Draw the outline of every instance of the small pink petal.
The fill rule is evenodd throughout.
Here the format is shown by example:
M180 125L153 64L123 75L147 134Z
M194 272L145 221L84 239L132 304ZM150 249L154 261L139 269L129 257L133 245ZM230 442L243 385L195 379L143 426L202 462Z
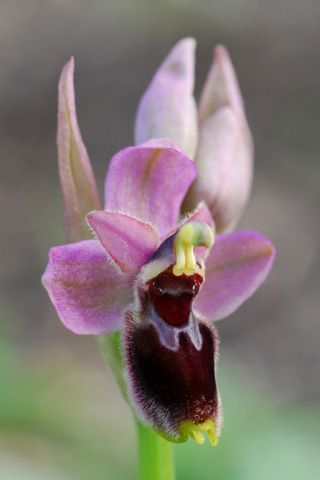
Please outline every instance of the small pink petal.
M205 315L210 322L224 318L232 313L259 288L266 278L272 266L275 254L274 248L269 240L259 233L248 230L243 230L231 233L217 235L215 243L206 261L206 275L204 283L194 304L195 310Z
M137 274L141 268L150 258L156 250L160 243L160 238L157 229L153 226L137 219L124 214L106 211L99 211L88 214L87 219L90 225L96 234L99 241L119 267L122 272L126 274Z
M197 142L197 114L195 101L193 96L194 80L194 62L195 40L191 38L185 38L176 44L165 59L154 76L148 88L141 99L137 113L135 125L135 144L140 144L152 138L163 137L171 138L181 146L183 150L189 157L193 158Z
M198 174L188 193L184 203L184 210L192 209L202 199L206 202L212 214L218 232L229 230L235 225L242 213L250 195L253 169L253 152L251 143L243 132L241 121L230 107L223 107L216 113L204 121L200 128L199 143L195 162L197 166Z
M59 85L58 120L57 140L59 172L61 185L63 191L65 208L64 217L65 234L68 242L75 242L87 238L91 238L90 233L85 221L86 214L90 211L101 209L99 198L91 165L81 134L77 121L75 101L75 96L73 80L74 68L74 61L72 56L70 60L62 70Z
M215 48L213 62L200 97L199 104L199 122L200 124L218 110L225 106L229 106L241 117L245 118L244 107L242 98L235 71L228 52L224 46L220 45Z
M140 146L136 147L129 147L115 154L110 163L105 185L105 210L122 212L156 226L162 238L176 225L178 218L182 201L196 174L196 168L193 162L180 152L170 148L160 148Z
M134 298L131 289L132 277L120 274L116 266L110 262L105 251L97 240L86 240L78 243L54 247L50 251L49 255L50 261L42 278L42 282L48 293L62 323L70 330L78 334L104 334L116 331L121 328L125 312Z

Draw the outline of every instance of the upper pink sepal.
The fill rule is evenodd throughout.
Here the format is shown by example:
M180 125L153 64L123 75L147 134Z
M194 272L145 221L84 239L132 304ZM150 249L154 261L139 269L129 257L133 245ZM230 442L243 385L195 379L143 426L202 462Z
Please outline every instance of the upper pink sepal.
M195 310L203 314L211 322L224 318L232 313L247 299L253 294L266 278L272 266L275 254L274 247L268 239L259 233L248 230L242 230L231 233L218 235L206 261L206 273L205 280L194 305Z
M105 184L105 209L109 211L124 212L129 215L143 220L147 223L154 224L159 231L161 239L176 225L178 218L182 201L196 175L196 168L193 162L182 153L172 148L160 148L141 145L136 147L129 147L115 154L110 163Z
M135 125L135 144L140 144L151 138L164 137L170 138L177 142L189 157L193 158L197 142L197 113L195 101L193 96L194 80L194 64L195 40L191 38L185 38L176 44L160 66L153 78L148 88L142 97L138 108Z
M72 56L70 60L65 66L62 71L59 83L57 144L58 150L58 160L60 180L64 197L64 223L66 239L69 243L79 241L85 238L90 238L90 233L85 221L86 214L90 211L101 208L97 189L89 157L85 148L77 120L73 79L74 71L74 60Z
M124 315L133 299L133 295L131 290L132 280L131 276L121 274L116 266L111 263L106 253L97 240L86 240L78 243L54 247L50 250L49 257L50 261L42 278L43 285L46 289L62 323L70 330L78 334L104 334L116 331L121 328Z
M184 203L184 210L192 209L201 199L205 200L212 214L218 232L225 232L233 229L241 216L250 195L253 171L253 144L250 131L246 119L243 102L236 75L227 50L222 46L216 46L214 54L214 59L202 92L199 103L199 138L195 160L198 171L197 177L190 190Z
M96 234L99 241L124 274L136 274L140 269L150 258L160 244L160 238L157 229L151 225L135 218L121 213L106 211L99 211L88 214L87 219L91 227Z
M225 106L230 106L236 113L238 115L245 118L243 101L234 68L227 50L224 46L218 45L214 51L214 56L212 65L210 69L200 97L198 111L199 109L199 122L200 124L218 110Z

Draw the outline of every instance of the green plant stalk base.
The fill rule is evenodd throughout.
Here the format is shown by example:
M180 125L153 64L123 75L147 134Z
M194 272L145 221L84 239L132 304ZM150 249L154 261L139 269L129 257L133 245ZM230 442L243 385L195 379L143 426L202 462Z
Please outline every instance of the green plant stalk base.
M173 448L173 444L161 437L155 432L146 428L137 421L138 442L139 454L139 460L140 480L175 480Z

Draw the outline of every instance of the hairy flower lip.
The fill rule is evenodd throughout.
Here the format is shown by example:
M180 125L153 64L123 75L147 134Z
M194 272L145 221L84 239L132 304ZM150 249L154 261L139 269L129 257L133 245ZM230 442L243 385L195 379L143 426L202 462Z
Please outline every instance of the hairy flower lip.
M126 325L123 335L123 346L126 363L126 375L129 392L135 411L142 423L150 425L161 435L168 440L179 443L186 441L188 436L183 427L188 422L196 426L201 430L201 424L211 419L215 426L216 436L220 435L221 421L220 401L215 380L216 335L214 329L199 319L197 321L201 338L201 348L196 348L186 332L180 330L178 350L169 349L161 343L155 324L144 325L137 323L132 315L128 314L126 318Z

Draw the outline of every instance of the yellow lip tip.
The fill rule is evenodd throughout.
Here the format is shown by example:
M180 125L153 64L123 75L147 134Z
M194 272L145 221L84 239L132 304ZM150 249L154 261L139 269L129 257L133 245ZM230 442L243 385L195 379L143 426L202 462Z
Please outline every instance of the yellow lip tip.
M209 439L211 444L213 447L217 445L219 440L214 434L214 431L211 429L210 428L207 432L208 436Z
M194 440L199 444L203 444L205 441L205 433L207 433L209 439L212 446L217 446L219 438L215 434L215 428L214 423L212 419L208 419L201 424L196 425L190 422L187 422L183 425L182 430L188 436Z
M199 444L201 445L202 444L205 442L205 438L202 432L194 431L192 433L195 441Z

